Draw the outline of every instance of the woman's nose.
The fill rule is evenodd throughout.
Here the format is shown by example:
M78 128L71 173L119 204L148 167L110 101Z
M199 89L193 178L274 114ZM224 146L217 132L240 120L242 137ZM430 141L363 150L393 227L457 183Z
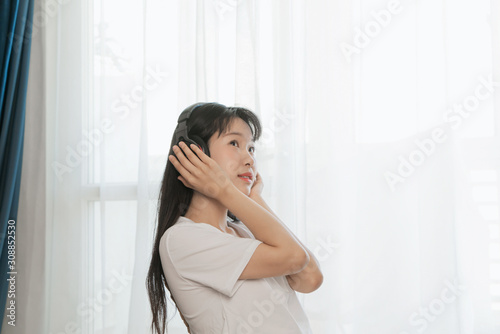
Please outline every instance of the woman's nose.
M245 158L245 165L253 166L255 163L255 157L249 152L248 151L245 155L244 160Z

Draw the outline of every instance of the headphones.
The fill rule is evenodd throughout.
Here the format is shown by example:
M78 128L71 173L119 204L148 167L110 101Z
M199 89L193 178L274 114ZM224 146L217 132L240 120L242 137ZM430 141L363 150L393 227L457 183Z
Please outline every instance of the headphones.
M189 147L191 143L196 145L208 156L210 156L208 145L198 136L194 136L188 137L188 128L187 123L193 111L197 108L204 105L209 103L195 103L184 110L180 115L178 119L178 123L174 133L175 135L175 139L174 141L178 146L180 142L185 142Z
M204 105L208 104L210 103L195 103L184 110L180 115L178 119L178 123L174 133L175 137L174 142L178 145L181 141L185 142L188 146L192 143L196 145L208 156L210 156L208 145L198 136L188 136L188 130L187 123L192 112L197 108ZM228 217L234 222L239 222L239 219L233 214L228 210Z

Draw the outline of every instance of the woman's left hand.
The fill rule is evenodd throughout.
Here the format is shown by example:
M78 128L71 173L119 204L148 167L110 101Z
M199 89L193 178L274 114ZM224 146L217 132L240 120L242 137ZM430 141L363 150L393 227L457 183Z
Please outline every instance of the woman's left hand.
M251 198L254 196L260 196L262 192L264 185L262 178L258 172L257 173L255 179L255 181L252 186L249 196Z

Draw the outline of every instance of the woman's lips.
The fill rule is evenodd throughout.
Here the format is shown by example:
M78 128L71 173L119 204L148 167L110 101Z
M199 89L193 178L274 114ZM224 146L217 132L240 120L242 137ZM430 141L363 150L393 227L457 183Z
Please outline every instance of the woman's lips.
M248 177L240 176L239 176L238 177L245 182L250 183L254 182Z
M239 178L248 183L253 183L253 181L254 177L252 172L244 172L246 173L238 174L238 176Z

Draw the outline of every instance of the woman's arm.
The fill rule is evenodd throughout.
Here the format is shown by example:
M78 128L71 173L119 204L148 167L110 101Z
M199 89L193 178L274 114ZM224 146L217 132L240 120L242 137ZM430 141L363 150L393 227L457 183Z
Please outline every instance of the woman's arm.
M319 262L311 251L306 247L296 237L296 241L309 253L310 260L307 266L301 271L297 273L287 275L286 277L291 288L296 291L303 293L309 293L318 289L321 285L323 281L323 276L319 266ZM251 193L250 197L261 206L274 216L278 220L282 223L283 227L289 231L289 233L293 235L286 226L286 225L281 222L277 216L271 209L260 195L260 194Z
M308 253L289 230L271 213L231 184L220 197L219 201L231 211L236 216L245 223L257 240L263 241L257 248L240 276L240 279L252 279L288 275L294 274L303 271L310 261Z
M239 278L244 279L252 279L293 274L302 271L309 262L309 254L288 230L269 212L237 188L218 164L204 153L196 145L190 145L191 150L182 142L180 146L186 155L182 154L175 145L174 147L175 157L170 155L169 159L181 175L179 179L184 185L218 201L244 222L256 238L262 242L255 250L251 258Z

